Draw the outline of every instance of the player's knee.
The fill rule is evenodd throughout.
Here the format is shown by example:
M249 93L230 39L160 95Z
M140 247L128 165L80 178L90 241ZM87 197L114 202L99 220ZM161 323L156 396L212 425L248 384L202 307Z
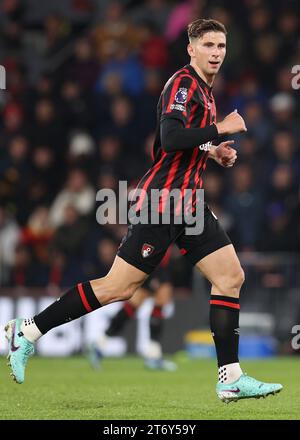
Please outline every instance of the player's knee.
M110 302L121 301L126 301L130 299L134 294L136 290L139 286L134 283L130 283L132 284L128 285L121 283L122 284L111 285L108 290L109 295L110 299Z
M119 292L121 299L121 300L126 301L130 300L134 294L138 286L129 286L126 288L120 290L122 291Z
M132 297L136 290L140 286L140 282L133 282L129 283L121 280L116 280L107 275L104 277L93 282L93 288L96 296L100 303L104 305L118 301L124 301L128 300Z
M239 293L241 288L243 284L245 279L245 275L243 270L240 266L239 268L237 268L230 274L229 275L227 283L228 283L228 286L227 287L229 291L231 288L234 293Z
M239 296L240 290L243 284L245 279L245 275L243 270L241 267L237 267L229 273L223 278L219 281L217 286L216 286L219 293L220 294L224 296L232 296L237 297Z
M136 309L141 306L141 305L147 297L148 295L147 290L146 290L142 288L138 288L131 297L130 300L130 304Z
M240 267L238 278L238 282L240 287L241 288L244 283L245 279L245 274L244 270Z

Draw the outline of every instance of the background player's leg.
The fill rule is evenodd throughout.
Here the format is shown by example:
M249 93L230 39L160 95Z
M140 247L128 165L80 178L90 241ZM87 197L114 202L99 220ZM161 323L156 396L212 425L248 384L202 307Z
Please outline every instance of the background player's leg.
M148 294L147 290L140 287L128 301L124 302L121 308L112 319L109 326L105 332L105 335L111 337L115 336L121 333L124 328L125 324L131 319L135 318L136 311L141 305L144 301Z
M163 282L155 291L154 298L154 302L149 322L150 332L150 339L148 347L145 350L145 365L152 369L163 369L173 371L176 369L176 364L163 358L161 339L162 339L163 327L165 318L163 312L163 307L167 305L172 300L173 287L171 283L167 282Z
M98 369L100 365L100 362L104 354L109 343L111 337L114 337L120 334L124 329L127 322L135 317L136 311L142 304L149 293L147 290L140 286L136 291L132 297L127 301L125 301L120 309L113 317L108 327L104 333L96 340L89 345L87 352L88 358L90 363L93 368Z
M161 342L163 326L164 317L163 312L163 307L171 301L172 297L172 291L173 291L171 283L162 283L159 287L155 292L153 308L150 317L150 339L159 343Z
M212 284L211 292L210 309L210 324L216 348L219 371L219 382L229 383L233 382L241 377L242 371L239 365L238 353L239 335L239 296L241 287L244 281L244 274L233 246L231 244L221 248L205 257L197 263L197 267Z

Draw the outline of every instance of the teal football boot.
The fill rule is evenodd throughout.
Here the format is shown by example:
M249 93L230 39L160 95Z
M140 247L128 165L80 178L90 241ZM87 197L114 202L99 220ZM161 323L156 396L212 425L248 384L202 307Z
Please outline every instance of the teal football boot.
M242 374L240 378L236 381L230 384L222 383L218 382L216 388L216 392L218 396L223 402L228 403L242 399L253 398L264 398L269 395L274 395L282 390L283 386L281 384L271 383L265 383L257 380L251 377L246 374Z
M163 358L155 359L148 358L144 359L144 364L147 369L154 370L175 371L177 370L177 366L174 362L167 360Z
M86 352L86 356L92 368L96 370L101 368L101 362L103 358L102 350L101 352L100 348L95 344L97 343L92 343L87 347Z
M25 368L29 357L34 354L34 344L27 340L22 333L21 328L22 319L16 319L8 322L8 323L5 327L6 337L8 341L9 349L7 359L9 360L8 364L11 369L11 374L14 380L19 384L24 383L25 373Z

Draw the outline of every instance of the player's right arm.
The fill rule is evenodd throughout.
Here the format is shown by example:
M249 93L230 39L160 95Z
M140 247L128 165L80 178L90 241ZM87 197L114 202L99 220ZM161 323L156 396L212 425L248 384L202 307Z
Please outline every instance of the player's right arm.
M167 152L171 152L184 150L194 148L199 145L217 139L221 135L232 134L247 131L243 118L236 112L232 112L219 123L210 125L203 128L186 128L181 120L169 118L162 121L160 128L162 147Z
M183 125L182 121L170 118L165 120L161 122L161 135L162 147L164 151L169 152L180 151L190 149L200 145L218 138L218 132L215 124L212 124L203 128L187 128Z
M160 123L160 130L161 144L164 151L169 152L179 151L194 148L199 145L208 141L218 138L218 133L216 123L202 128L190 128L190 121L193 113L201 111L200 103L197 99L197 91L198 85L196 80L190 75L182 73L167 83L162 94L162 103ZM205 112L205 106L202 111Z
M200 128L190 128L189 123L191 112L195 110L196 103L194 98L197 85L195 79L188 75L179 76L166 85L163 95L162 110L160 124L160 132L162 147L166 152L174 152L194 148L199 145L216 139L223 134L231 134L246 130L244 121L241 116L234 112L229 115L219 124L214 124Z

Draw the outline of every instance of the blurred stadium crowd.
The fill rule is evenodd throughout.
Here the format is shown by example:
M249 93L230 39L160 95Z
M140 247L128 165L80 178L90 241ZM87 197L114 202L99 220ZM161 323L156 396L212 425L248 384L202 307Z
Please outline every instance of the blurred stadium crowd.
M297 1L277 0L176 1L160 0L129 1L73 0L41 2L37 0L2 0L0 8L0 61L6 70L6 90L0 92L0 281L2 286L66 286L106 274L127 226L99 226L95 219L97 190L104 188L118 189L118 180L127 180L132 187L148 168L156 120L156 105L164 83L177 69L188 63L186 25L198 17L211 17L224 23L228 31L227 59L214 85L219 120L236 107L244 117L248 128L246 135L235 137L239 163L229 171L209 163L205 178L206 199L231 237L238 250L297 252L300 248L300 210L299 195L300 173L300 122L299 91L293 89L291 67L300 63L300 31Z

